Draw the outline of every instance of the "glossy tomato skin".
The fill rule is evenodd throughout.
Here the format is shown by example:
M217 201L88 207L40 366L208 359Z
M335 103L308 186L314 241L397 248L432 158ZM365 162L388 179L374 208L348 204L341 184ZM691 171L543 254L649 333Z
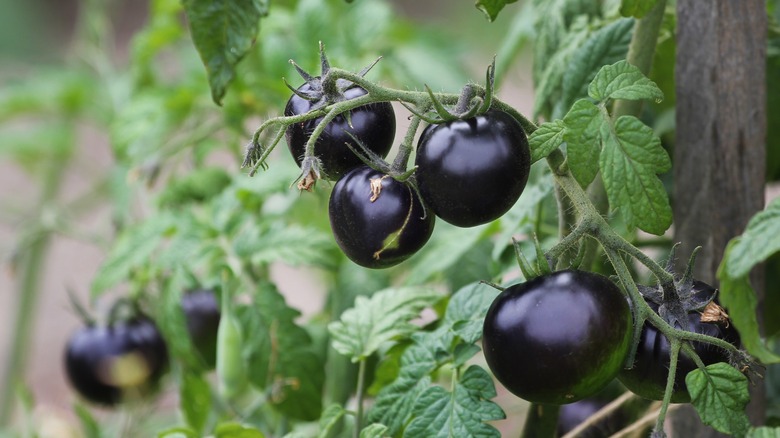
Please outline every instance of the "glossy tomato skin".
M395 116L392 106L389 102L380 102L361 106L351 111L351 128L347 119L342 113L327 125L315 144L315 154L322 162L325 178L335 182L348 171L363 164L359 157L350 150L346 143L353 145L357 150L361 149L347 133L350 133L363 142L365 146L381 157L386 157L392 146L395 134L396 124ZM305 146L311 134L323 118L322 117L290 125L285 132L288 147L297 164L301 166L305 151ZM284 111L285 116L299 115L308 112L315 103L294 94L288 101ZM365 89L358 87L351 87L344 92L345 99L353 99L366 94ZM306 82L298 90L305 92L311 91L310 85Z
M624 386L641 397L653 400L663 400L670 361L670 345L667 338L647 321L643 327L634 363L632 368L622 370L618 377ZM733 325L713 322L701 322L701 314L696 311L688 312L689 325L688 330L722 339L736 346L740 343L739 335ZM681 351L678 357L674 391L671 399L671 403L689 403L690 398L685 381L687 374L697 368L695 362ZM694 342L693 347L705 365L729 361L727 352L710 344ZM716 290L702 281L694 281L693 293L711 296ZM657 312L658 304L648 302L651 308Z
M422 202L411 187L367 166L362 166L352 170L339 180L334 187L329 200L329 217L332 231L336 241L346 256L359 265L371 268L386 268L397 264L408 258L424 246L432 234L435 222L433 214L424 210ZM371 180L381 181L381 192L372 203Z
M217 334L221 315L216 294L212 289L198 289L185 293L181 302L190 338L194 347L205 363L207 370L214 369L216 364Z
M511 286L498 295L488 310L483 327L483 349L488 365L499 382L514 394L528 401L541 404L568 404L593 395L607 385L618 373L623 366L630 347L632 335L632 316L626 299L617 286L606 277L590 272L566 270L538 277L524 283Z
M507 113L497 110L490 110L484 114L469 119L427 126L423 132L418 143L415 161L417 168L416 175L422 197L438 217L456 226L469 227L487 223L500 217L514 205L525 188L530 170L530 152L526 135L517 121Z
M167 369L169 359L166 344L157 327L149 318L137 318L109 326L86 326L74 333L66 346L65 361L67 377L76 391L89 401L100 405L113 406L125 401L142 399L151 395L157 390L161 379Z

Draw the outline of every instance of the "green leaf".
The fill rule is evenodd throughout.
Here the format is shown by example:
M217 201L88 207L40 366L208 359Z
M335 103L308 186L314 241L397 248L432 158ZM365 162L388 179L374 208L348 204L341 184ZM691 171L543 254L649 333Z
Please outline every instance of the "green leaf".
M119 237L101 266L92 282L91 289L94 296L126 280L134 269L145 264L161 243L166 233L176 224L172 216L162 214L151 217L146 221L134 226L126 228Z
M292 266L304 265L317 266L330 269L334 268L333 261L333 253L336 249L332 238L326 232L317 229L279 221L264 227L256 224L250 224L242 228L233 239L235 254L242 258L250 260L253 265L266 265L280 261Z
M747 275L754 266L764 261L771 255L780 251L780 197L773 201L762 211L756 214L749 222L743 234L734 245L728 258L727 268L729 276L734 278Z
M533 163L544 158L563 144L565 126L562 120L554 120L556 121L542 123L528 138L531 151L531 162Z
M477 282L463 287L454 294L449 302L443 321L444 327L451 327L455 334L461 338L465 343L472 344L481 338L484 319L489 307L500 292L494 288L485 284Z
M253 294L252 305L237 308L244 333L252 335L244 338L244 356L247 360L250 381L257 387L270 391L269 403L278 411L293 418L310 421L319 418L322 408L321 394L324 381L324 360L313 351L311 338L307 331L295 323L300 314L297 310L290 308L278 290L271 283L261 283Z
M415 417L404 432L404 437L440 437L444 438L472 436L487 437L501 437L500 432L485 421L505 419L505 414L498 405L489 400L497 395L492 379L484 369L474 364L464 372L451 393L439 386L431 386L417 398L414 407Z
M567 161L572 174L579 184L584 188L588 186L598 174L599 168L598 159L600 152L599 136L601 125L605 122L598 107L586 99L579 99L572 107L563 119L565 127L564 138L567 144Z
M157 435L158 438L200 438L202 435L188 428L182 427L175 427L159 432Z
M751 428L745 438L775 438L780 437L780 427L773 427L775 428L767 427Z
M623 17L630 17L641 18L649 12L656 4L657 0L621 0L620 12Z
M717 274L720 284L719 298L722 305L728 309L730 319L739 332L742 343L750 354L765 364L780 363L780 356L776 355L771 349L767 348L761 338L756 315L757 309L757 302L756 295L750 284L747 273L736 277L731 276L727 266L735 257L735 249L739 246L743 236L731 240L726 248L723 259L718 269Z
M575 50L566 64L561 85L561 96L555 107L554 116L560 114L571 106L577 99L586 97L590 83L604 65L610 64L625 58L634 25L634 19L621 19L604 27L593 33Z
M388 429L388 427L382 424L376 423L372 423L361 430L358 438L381 438L385 437Z
M223 423L216 426L214 434L215 438L264 438L264 434L260 431L253 427L244 425L237 423Z
M497 17L500 11L508 4L516 2L518 0L476 0L476 7L485 14L489 21L494 21Z
M329 325L333 348L343 355L350 356L354 362L364 359L374 353L383 343L409 335L419 329L408 321L418 317L421 310L432 305L441 298L440 294L431 289L422 287L403 287L386 289L376 293L370 298L360 296L356 298L354 307L345 311L339 321L335 321Z
M335 436L333 430L346 414L346 410L339 404L332 404L325 409L319 419L319 428L320 432L317 438L329 438Z
M214 102L220 105L228 85L234 78L236 66L251 48L258 31L260 18L267 13L268 0L182 0L188 19L193 41L206 68Z
M582 26L569 32L562 41L560 49L552 55L543 72L536 81L536 94L533 111L534 117L542 116L548 119L556 119L561 117L558 113L563 113L568 107L564 105L561 95L562 91L562 83L576 49L582 46L590 34L590 27ZM537 58L535 56L534 61L535 71ZM581 94L585 94L584 86ZM550 21L554 20L550 16ZM549 20L545 17L545 22Z
M412 335L413 344L408 347L401 356L399 374L395 381L381 390L377 395L375 403L368 414L368 421L381 423L388 426L389 435L394 436L403 428L411 416L414 403L417 398L431 383L430 373L436 370L447 358L446 351L452 343L454 336L452 332L445 327L441 327L431 332L419 332Z
M81 430L85 438L101 438L100 425L89 410L83 405L77 402L74 406L74 410L79 420L81 426Z
M663 93L657 85L643 74L637 67L630 64L623 59L614 64L603 66L598 72L588 88L588 95L599 101L610 99L641 100L645 99L659 102L664 98Z
M716 363L706 367L706 372L700 369L690 372L686 377L686 383L691 397L691 401L703 422L721 432L740 437L744 437L751 426L745 412L745 408L750 399L747 378L737 370L725 363Z
M608 123L602 124L601 133L603 146L599 161L608 198L611 207L620 211L627 222L649 233L661 236L672 223L672 212L666 191L657 174L667 172L672 166L667 152L661 147L660 140L649 127L633 116L620 116L613 129Z
M207 421L212 404L210 385L201 373L187 371L183 371L181 375L180 388L180 408L187 424L198 434L202 432Z
M415 261L406 280L406 284L420 284L442 275L443 272L452 267L458 267L458 263L464 255L474 248L481 240L485 232L485 227L461 228L447 225L436 226L432 237Z

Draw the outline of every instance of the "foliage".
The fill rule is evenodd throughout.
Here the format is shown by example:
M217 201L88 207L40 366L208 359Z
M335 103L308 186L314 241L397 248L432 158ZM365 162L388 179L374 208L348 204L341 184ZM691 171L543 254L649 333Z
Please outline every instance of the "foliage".
M673 94L674 13L665 14L653 72L644 72L626 59L638 25L660 1L533 0L518 6L515 0L478 0L473 3L493 25L512 28L501 47L507 58L488 68L486 83L477 85L458 61L479 30L441 29L410 21L390 1L296 0L152 0L146 24L133 35L126 67L112 51L110 14L103 2L87 2L81 13L75 60L66 68L38 67L7 73L9 85L0 90L0 154L28 174L37 193L32 209L22 199L4 202L0 219L22 223L10 261L22 278L34 278L51 236L62 235L98 244L106 255L90 286L92 307L123 294L156 319L172 355L169 384L179 394L178 417L155 415L151 424L129 421L129 435L171 437L420 437L499 436L508 407L495 401L497 391L479 348L484 317L500 286L531 275L523 254L538 253L537 268L576 268L613 274L635 307L635 327L650 322L683 349L693 341L718 343L708 337L676 329L646 307L639 281L684 289L686 279L675 277L638 248L646 239L638 230L663 237L673 223L666 176L673 165L666 149L675 101ZM458 228L439 220L428 244L408 261L380 273L356 267L337 248L327 218L328 184L318 184L312 194L291 189L299 170L286 154L270 153L290 124L351 111L356 105L391 101L406 105L410 126L391 163L368 156L366 161L415 186L414 169L407 166L419 127L438 113L479 111L492 105L511 114L529 135L532 170L521 199L497 221L471 228ZM780 363L780 357L760 335L750 272L780 252L780 201L774 201L752 219L743 234L730 242L718 272L722 301L747 350L728 349L732 361L691 371L686 381L701 419L724 433L750 437L773 436L777 429L750 426L744 413L749 380L758 366ZM184 290L211 287L222 296L222 329L237 335L219 345L216 377L205 370L190 340L180 303ZM326 47L333 66L322 84L357 83L369 92L356 103L335 100L308 114L279 118L299 67L310 72L320 63L319 42ZM513 59L533 34L534 117L525 117L493 93L494 75L526 60ZM273 270L280 265L294 266L314 276L326 297L324 306L305 316L291 305ZM108 168L89 167L79 161L85 125L107 138ZM116 427L78 403L73 410L85 437L114 436ZM59 193L64 176L78 171L89 183L73 198ZM777 71L777 23L771 22L767 72ZM269 158L253 164L254 179L236 166L259 150ZM112 226L92 227L85 218L108 207ZM616 110L621 101L644 101L644 112L627 114ZM222 390L231 366L243 373L230 390ZM351 71L382 57L367 79ZM250 133L260 116L268 129ZM776 117L776 98L769 96L770 117ZM666 403L654 432L661 436ZM608 207L595 201L602 187ZM661 237L659 247L666 251L672 244ZM36 289L32 279L24 291Z

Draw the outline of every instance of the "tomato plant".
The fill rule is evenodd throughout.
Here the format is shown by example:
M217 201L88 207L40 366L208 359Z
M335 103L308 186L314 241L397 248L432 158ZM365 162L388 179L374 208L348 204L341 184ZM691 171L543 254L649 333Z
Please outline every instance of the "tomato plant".
M627 300L614 283L601 275L580 271L559 271L506 289L498 296L489 309L485 318L482 341L486 360L497 379L510 391L523 399L542 404L567 404L592 396L614 379L623 366L630 347L632 335L632 319Z
M2 201L0 222L12 224L13 243L1 244L18 304L13 319L0 400L0 435L46 436L51 412L75 411L54 423L73 436L302 437L555 436L557 419L616 376L655 404L627 391L610 404L630 431L653 429L654 436L703 436L705 432L678 428L686 422L740 437L771 435L780 400L775 391L764 405L761 389L771 389L779 362L776 331L762 332L757 312L776 314L776 300L761 298L757 266L780 251L779 201L764 206L763 150L772 151L777 137L763 135L778 107L763 79L778 77L778 1L746 0L737 8L714 5L705 12L663 0L606 2L477 0L484 17L469 10L475 2L427 1L437 17L422 14L412 2L319 0L231 2L152 0L138 24L122 9L122 24L111 2L86 2L79 12L73 44L50 51L51 65L4 58L0 99L0 154L25 181L3 185L23 188ZM58 365L37 342L64 345L67 321L85 326L74 339L92 340L116 367L80 365L70 388L67 374L41 373L41 367ZM96 309L115 296L146 310L147 317L96 325L50 309L66 300L59 284ZM134 323L165 349L168 366L156 367L130 339ZM697 413L689 422L665 421L682 398L684 389ZM701 286L694 277L719 288L721 312L690 291ZM6 40L33 41L37 27L18 25ZM683 268L673 253L679 240L685 253L703 254ZM95 417L81 399L112 406ZM80 257L51 257L76 242ZM51 277L61 273L95 273L88 279ZM107 370L122 381L96 382ZM504 421L515 412L526 412L526 421ZM721 29L703 38L690 29ZM9 23L24 21L0 6ZM296 88L286 81L298 75L306 82ZM702 313L722 322L699 324ZM766 291L778 289L774 276L768 277ZM87 392L99 387L108 391L102 398ZM717 21L687 25L691 17ZM718 152L694 152L703 143ZM473 75L484 64L484 78Z

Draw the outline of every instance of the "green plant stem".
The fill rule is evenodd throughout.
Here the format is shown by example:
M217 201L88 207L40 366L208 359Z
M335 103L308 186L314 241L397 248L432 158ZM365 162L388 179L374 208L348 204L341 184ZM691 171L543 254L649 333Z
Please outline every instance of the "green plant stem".
M12 338L10 352L6 355L7 361L1 387L3 392L0 402L0 424L8 424L12 413L16 383L23 380L23 373L25 369L33 331L33 324L35 320L35 312L40 292L40 281L43 276L45 259L54 232L47 224L41 223L41 228L36 238L28 247L23 249L23 254L20 258L19 268L18 307L14 313L15 317L13 328L9 333ZM56 201L67 164L65 162L67 158L58 159L52 156L49 168L46 172L40 199L37 217L42 221L48 209Z
M654 430L657 431L662 431L665 418L674 390L674 386L676 378L676 371L681 344L679 340L670 339L670 359L669 368L665 390L663 401L656 423Z
M332 67L327 74L322 78L323 86L341 79L347 80L365 89L368 93L357 98L341 101L325 107L299 115L277 117L266 120L255 132L246 153L245 159L242 166L250 168L250 174L254 174L258 168L263 166L267 157L280 141L287 126L324 116L311 135L307 142L306 149L306 157L314 157L314 145L327 124L338 115L367 104L381 102L401 102L418 109L430 108L435 100L442 104L449 105L456 105L461 94L441 93L431 93L427 91L412 91L387 88L371 82L359 75L348 71ZM525 132L529 134L536 129L535 125L509 105L493 97L492 106L510 114L520 123ZM275 126L277 130L270 144L262 145L260 141L261 134ZM472 83L471 87L477 95L484 95L486 91L484 87Z
M397 172L402 172L407 168L409 159L413 150L413 144L415 135L420 126L421 120L418 116L412 116L412 119L403 141L399 149L399 152L392 165L392 169Z
M521 438L552 438L556 436L557 422L560 409L559 405L544 405L532 403L529 407L526 417L526 420L521 434Z
M657 0L655 5L644 17L637 21L634 29L627 56L627 61L638 68L644 75L649 76L656 49L659 32L663 20L666 4L666 0ZM642 100L620 100L615 103L612 116L616 119L623 115L632 115L639 116L643 102Z
M357 406L355 418L355 424L354 437L359 438L360 432L362 428L363 407L365 392L366 368L366 358L361 358L359 362L356 396Z

